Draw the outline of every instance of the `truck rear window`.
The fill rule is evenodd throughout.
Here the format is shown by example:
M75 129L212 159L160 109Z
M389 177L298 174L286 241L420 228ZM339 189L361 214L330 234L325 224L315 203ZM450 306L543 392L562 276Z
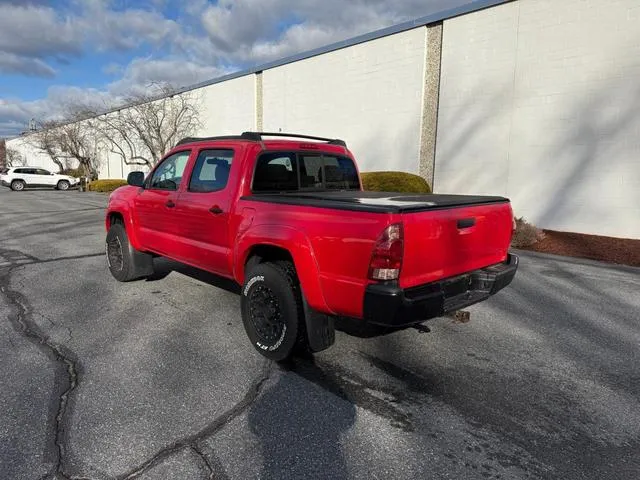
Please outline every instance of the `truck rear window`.
M252 189L255 192L269 192L321 190L360 190L360 185L355 165L351 159L343 156L328 154L288 152L270 152L261 155L257 160Z

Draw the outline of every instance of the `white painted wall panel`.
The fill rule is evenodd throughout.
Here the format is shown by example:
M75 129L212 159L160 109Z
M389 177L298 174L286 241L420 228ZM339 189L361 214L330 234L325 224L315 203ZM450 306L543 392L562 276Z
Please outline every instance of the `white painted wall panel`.
M12 149L20 153L25 161L25 164L29 166L39 167L58 173L58 166L53 162L49 156L40 150L33 147L30 143L27 136L23 136L6 141L7 150Z
M264 130L302 133L345 139L356 157L362 170L399 170L417 173L419 162L419 136L425 51L426 27L415 29L265 71L263 75Z
M601 1L597 0L521 0L447 21L444 25L441 93L434 188L439 192L506 194L511 198L516 212L544 228L623 237L640 238L640 56L639 8L636 0Z
M255 75L248 75L239 78L201 88L195 91L195 95L201 95L202 103L202 127L196 136L210 136L240 134L244 131L256 130Z

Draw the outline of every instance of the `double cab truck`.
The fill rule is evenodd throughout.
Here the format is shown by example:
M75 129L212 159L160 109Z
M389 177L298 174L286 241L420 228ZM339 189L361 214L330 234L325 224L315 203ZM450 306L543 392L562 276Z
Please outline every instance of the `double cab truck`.
M109 271L118 281L127 282L154 274L153 257L162 256L235 281L240 287L240 310L246 334L259 353L275 361L283 361L300 349L318 353L334 344L336 327L342 322L391 330L410 327L487 299L513 281L519 258L508 251L514 228L512 208L508 199L499 196L427 195L363 191L357 163L344 141L295 134L246 132L237 136L183 139L147 174L131 172L125 185L110 194L106 216L106 254Z

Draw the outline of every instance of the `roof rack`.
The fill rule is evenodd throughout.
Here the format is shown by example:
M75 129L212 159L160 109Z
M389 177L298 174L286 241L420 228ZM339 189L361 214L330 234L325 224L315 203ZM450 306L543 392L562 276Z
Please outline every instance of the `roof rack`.
M241 140L261 142L263 141L263 136L287 137L308 139L322 141L326 142L330 144L342 146L346 148L346 142L339 139L333 139L321 137L290 133L258 132L244 132L240 135L217 136L213 137L186 137L179 141L176 145L177 146L190 143L220 140Z

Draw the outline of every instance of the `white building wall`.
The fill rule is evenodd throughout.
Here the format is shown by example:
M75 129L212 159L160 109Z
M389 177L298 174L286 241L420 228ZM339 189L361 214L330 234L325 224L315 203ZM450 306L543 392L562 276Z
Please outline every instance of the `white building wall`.
M520 0L444 22L442 68L434 190L438 192L501 194L511 197L515 213L544 228L640 239L640 80L640 3L636 0L601 1L597 0Z
M53 172L58 172L59 168L51 159L47 154L32 146L29 140L29 135L15 138L6 141L6 148L15 150L21 154L24 160L26 165L43 168ZM63 164L65 163L65 159L63 159Z
M202 105L201 129L195 136L210 136L239 134L245 131L251 131L256 129L256 102L255 75L247 75L242 77L204 87L195 91L195 95L201 95Z
M264 131L303 133L344 139L358 160L361 171L398 170L417 173L419 162L419 140L425 52L426 26L332 52L268 70L263 73L263 99Z

